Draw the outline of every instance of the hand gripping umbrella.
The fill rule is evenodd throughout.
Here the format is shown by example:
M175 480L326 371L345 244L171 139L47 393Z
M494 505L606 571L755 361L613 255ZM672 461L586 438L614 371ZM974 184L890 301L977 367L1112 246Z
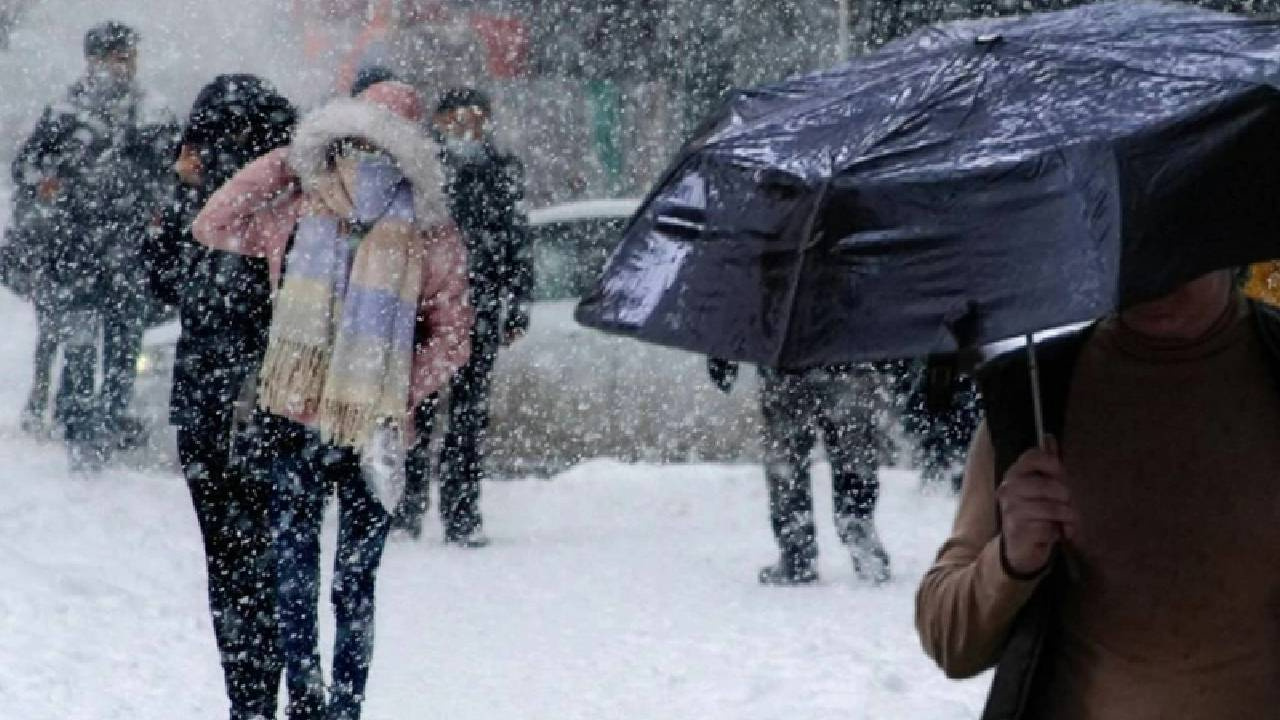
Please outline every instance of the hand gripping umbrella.
M1243 18L1171 4L1127 2L1094 5L1019 19L957 23L930 29L830 71L732 95L683 149L634 218L595 287L578 306L576 318L586 326L709 355L784 367L949 353L1105 315L1130 303L1157 296L1206 272L1280 255L1280 20Z

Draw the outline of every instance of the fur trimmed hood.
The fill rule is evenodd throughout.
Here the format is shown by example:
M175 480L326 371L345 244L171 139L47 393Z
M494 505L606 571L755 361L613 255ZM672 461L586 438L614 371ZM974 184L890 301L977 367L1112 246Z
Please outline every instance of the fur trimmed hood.
M450 222L450 216L443 192L444 176L435 145L418 124L402 117L381 105L360 99L340 98L309 114L298 125L288 152L288 164L301 181L304 189L312 188L326 172L326 152L333 142L346 138L357 137L368 141L388 153L396 162L413 187L417 225L421 228L429 228Z

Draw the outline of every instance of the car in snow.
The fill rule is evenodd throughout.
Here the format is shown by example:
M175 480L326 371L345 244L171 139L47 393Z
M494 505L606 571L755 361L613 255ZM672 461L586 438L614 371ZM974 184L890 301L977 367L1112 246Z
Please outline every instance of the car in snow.
M535 270L535 283L530 332L513 346L500 351L495 370L488 449L491 469L500 474L541 474L559 471L585 458L609 457L632 461L673 462L750 460L759 457L760 423L752 370L744 373L732 395L716 390L707 378L704 357L605 334L579 326L571 317L577 301L599 274L640 201L631 199L574 201L529 212ZM158 427L165 422L177 331L176 323L149 331L140 360L134 411ZM171 457L171 433L154 433L152 450Z

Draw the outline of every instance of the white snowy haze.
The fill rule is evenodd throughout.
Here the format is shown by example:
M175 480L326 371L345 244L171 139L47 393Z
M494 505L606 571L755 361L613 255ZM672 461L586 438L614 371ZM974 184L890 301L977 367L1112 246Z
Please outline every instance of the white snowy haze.
M12 35L10 49L0 52L0 156L6 164L25 134L30 131L45 104L62 94L84 69L82 42L86 29L102 21L117 20L136 28L142 37L139 53L139 85L148 91L151 106L167 107L179 118L184 117L199 88L220 73L247 72L263 76L300 104L309 105L319 100L333 88L324 71L307 70L288 14L289 0L0 0L0 4L26 2L26 7Z
M821 462L814 473L823 580L809 588L767 588L756 583L759 567L776 559L763 472L758 462L647 464L594 458L545 479L516 475L486 482L482 501L492 546L476 552L443 546L434 503L419 542L396 536L389 544L377 580L377 640L365 707L365 720L585 720L964 719L978 716L988 679L952 683L923 654L913 626L914 591L949 528L956 501L944 492L924 492L914 470L886 469L878 523L893 564L893 580L879 588L858 582L832 527L830 470ZM32 305L0 287L0 720L201 720L227 717L227 701L209 611L202 544L186 483L173 463L111 468L98 477L72 476L61 444L26 437L18 430L21 406L28 393L37 329ZM87 28L110 19L140 31L138 83L157 106L184 120L196 92L218 74L246 72L263 76L305 111L335 93L334 57L306 58L290 0L0 0L28 5L0 59L0 233L10 215L9 161L48 103L63 96L84 69L82 42ZM528 169L530 204L534 210L571 200L641 197L700 110L680 96L709 98L727 82L750 84L833 60L835 0L812 0L815 13L787 15L790 36L813 38L788 60L786 43L740 42L757 64L712 78L659 78L662 63L618 70L604 93L574 67L547 78L518 78L516 91L494 93L503 143L521 155ZM745 0L725 0L723 35L730 40L770 36L781 23L772 11L733 14ZM332 502L324 531L325 590L321 594L321 652L329 662L334 631L327 584L335 532ZM588 101L615 113L618 137L599 139ZM692 3L668 25L716 15L714 2ZM781 0L761 6L797 8L810 0ZM564 0L524 0L526 6L564 5ZM734 399L753 406L756 398L741 387ZM681 51L685 63L703 63L704 55Z

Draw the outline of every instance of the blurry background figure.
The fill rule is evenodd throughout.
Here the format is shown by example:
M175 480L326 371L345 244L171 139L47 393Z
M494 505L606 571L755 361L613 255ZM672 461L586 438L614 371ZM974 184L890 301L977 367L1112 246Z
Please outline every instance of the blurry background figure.
M95 470L114 451L140 444L143 425L124 414L131 398L142 332L153 307L148 294L141 250L147 229L167 190L169 159L173 152L177 126L166 112L147 118L143 92L136 86L138 34L124 24L108 22L90 29L84 39L86 74L69 88L66 98L48 106L12 165L18 204L26 207L17 216L34 221L25 237L32 245L32 295L40 321L36 381L24 415L24 425L39 430L46 410L50 385L48 368L58 345L64 347L64 366L53 420L63 427L74 470ZM103 369L100 389L96 387L99 334Z
M817 582L817 544L810 471L812 451L821 438L831 466L835 529L848 550L858 579L879 584L890 579L889 558L874 526L874 514L879 495L878 469L883 447L879 373L868 365L842 365L801 370L788 370L760 367L760 402L764 423L764 462L770 502L771 525L781 554L777 562L760 570L758 580L764 585L799 585ZM738 374L738 364L713 358L707 362L710 378L722 391L730 392Z
M191 224L212 193L247 163L288 142L297 117L293 106L272 87L253 75L220 75L197 96L184 131L175 170L181 182L165 212L162 228L148 243L151 289L158 298L179 308L181 332L177 343L169 421L177 428L178 450L204 543L209 601L217 644L221 655L232 720L274 716L282 666L277 649L274 576L269 517L270 485L243 462L233 462L235 404L244 387L252 388L266 347L271 314L269 273L266 261L200 246L191 235Z
M448 90L441 98L432 120L433 131L442 146L441 156L446 174L445 190L452 218L463 236L468 255L470 295L475 317L471 338L471 359L450 382L448 425L439 462L440 505L445 541L467 547L486 546L479 506L480 485L484 475L485 437L488 430L491 379L499 348L515 343L529 328L529 304L533 287L532 253L526 219L521 204L524 194L524 169L517 157L499 150L494 143L490 121L491 105L486 95L469 87ZM410 456L406 500L395 525L418 537L427 503L427 476L435 407L420 410L416 418L419 441Z
M963 463L982 414L980 399L976 384L971 376L958 372L955 366L946 360L930 359L911 363L901 363L893 375L893 392L902 429L911 449L911 465L920 471L922 486L926 488L944 487L951 492L959 492L963 473Z

